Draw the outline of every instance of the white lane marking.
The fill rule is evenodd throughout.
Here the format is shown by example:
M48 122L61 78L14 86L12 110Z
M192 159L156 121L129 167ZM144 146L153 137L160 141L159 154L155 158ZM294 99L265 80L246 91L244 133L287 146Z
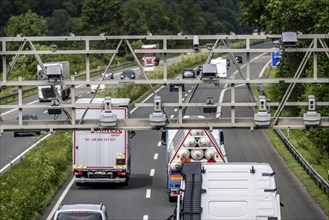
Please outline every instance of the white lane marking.
M187 94L186 92L185 97L188 96L188 92Z
M161 142L160 140L157 145L159 147L160 147L162 143Z
M47 218L47 220L51 220L52 217L55 213L59 206L62 202L64 198L68 192L69 190L72 186L75 181L75 177L73 176L72 180L70 182L67 186L64 191L60 197L52 210Z
M151 94L142 101L141 103L145 103L147 100L153 96L153 93ZM162 89L166 87L165 86L161 86L160 88L155 91L155 93L156 93ZM136 106L135 108L130 111L130 113L132 113L136 110L137 110L138 107Z
M150 172L150 176L154 176L155 172L155 169L151 169Z
M46 114L48 111L49 110L46 110L42 113Z
M185 98L182 98L182 101L185 101Z
M174 116L175 115L171 115L170 118L173 118Z
M174 111L175 112L179 109L175 108Z
M188 94L189 93L193 90L188 90Z
M154 155L154 158L152 159L157 160L158 158L158 154L156 152Z
M146 192L146 198L150 198L151 196L151 189L147 189Z
M1 116L7 115L8 114L17 110L17 108L10 110L0 115ZM40 100L36 100L29 103L23 105L30 105L35 103L39 101Z
M19 160L27 153L37 145L44 140L50 136L52 134L48 134L39 140L34 144L23 152L21 154L11 161L5 166L0 170L0 176L1 174L1 173L7 169L13 164L17 161Z
M259 78L263 77L263 73L264 74L266 69L269 65L271 62L271 60L269 60L268 63L265 64L260 73L258 77Z
M144 215L143 218L143 220L148 220L148 215Z

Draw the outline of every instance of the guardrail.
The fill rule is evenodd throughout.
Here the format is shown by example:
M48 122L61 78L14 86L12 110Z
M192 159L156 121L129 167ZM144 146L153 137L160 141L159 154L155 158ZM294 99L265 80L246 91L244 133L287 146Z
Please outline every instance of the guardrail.
M132 64L136 62L129 62L121 64L117 65L114 65L110 67L112 70L116 69L120 69L124 67L132 65ZM0 102L3 102L8 99L18 96L18 92L16 92L6 96L0 97ZM29 89L27 89L22 91L24 97L24 93L26 93L31 92L37 89L37 87L33 87ZM92 75L96 75L94 74L100 73L106 69L98 69L94 71L91 71L90 74ZM79 74L75 75L75 78L80 78L86 75L84 72L83 74Z
M292 154L299 163L313 179L321 189L322 190L328 195L329 195L329 185L328 183L308 162L298 151L295 147L284 135L279 129L275 129L275 132L284 143L287 148Z

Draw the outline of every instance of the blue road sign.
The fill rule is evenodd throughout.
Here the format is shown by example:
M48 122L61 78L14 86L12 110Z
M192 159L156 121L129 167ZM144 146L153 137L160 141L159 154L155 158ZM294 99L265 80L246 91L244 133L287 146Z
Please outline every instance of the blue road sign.
M281 52L272 52L272 67L276 67L280 65L281 56Z

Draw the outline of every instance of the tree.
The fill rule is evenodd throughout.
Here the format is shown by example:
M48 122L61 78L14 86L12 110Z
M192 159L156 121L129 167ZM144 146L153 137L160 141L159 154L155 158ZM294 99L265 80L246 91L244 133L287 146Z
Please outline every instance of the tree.
M6 35L9 36L16 36L17 34L21 34L25 36L42 36L46 34L47 32L47 22L43 17L39 16L35 13L34 13L30 10L24 14L17 16L13 16L9 19L8 24L6 30Z

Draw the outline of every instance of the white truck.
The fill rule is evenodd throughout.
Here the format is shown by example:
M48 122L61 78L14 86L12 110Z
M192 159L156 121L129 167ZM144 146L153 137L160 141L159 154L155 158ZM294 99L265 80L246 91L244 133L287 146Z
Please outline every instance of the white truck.
M46 70L46 73L44 73L40 65L37 65L37 80L49 80L49 78L55 75L61 80L71 80L69 62L67 61L59 61L57 62L53 62L45 63L43 64ZM51 86L47 85L42 85L44 86L38 86L38 93L39 101L41 102L46 101L50 101L54 98L56 97L56 96ZM69 98L70 96L70 85L55 85L56 90L63 100Z
M76 185L82 185L85 183L120 183L127 186L131 170L131 156L130 139L135 135L135 131L121 130L99 130L93 131L73 130L73 172L75 176ZM111 111L117 115L117 119L125 119L129 117L129 107L130 99L126 98L111 98ZM100 120L100 114L103 109L93 107L88 110L84 118L87 119ZM76 108L76 119L80 120L86 108ZM90 98L79 98L76 103L90 103ZM104 103L104 98L95 98L92 103Z
M227 59L221 57L217 57L219 58L211 59L210 64L216 64L217 70L217 77L220 78L226 78L227 76L227 70L228 66Z
M240 219L248 220L252 219L263 220L281 220L280 200L275 181L273 170L269 164L265 163L257 163L247 162L243 163L235 162L231 163L194 163L184 164L182 168L182 173L183 177L181 185L181 194L174 214L169 218L173 219L188 220L192 219L196 220L227 219L235 220Z
M162 144L166 145L167 153L166 164L167 162L167 189L168 197L170 202L176 202L182 177L181 174L181 168L184 163L195 162L215 163L213 162L225 163L227 162L226 151L225 153L223 133L218 128L211 131L199 129L173 130L168 130L162 134Z

